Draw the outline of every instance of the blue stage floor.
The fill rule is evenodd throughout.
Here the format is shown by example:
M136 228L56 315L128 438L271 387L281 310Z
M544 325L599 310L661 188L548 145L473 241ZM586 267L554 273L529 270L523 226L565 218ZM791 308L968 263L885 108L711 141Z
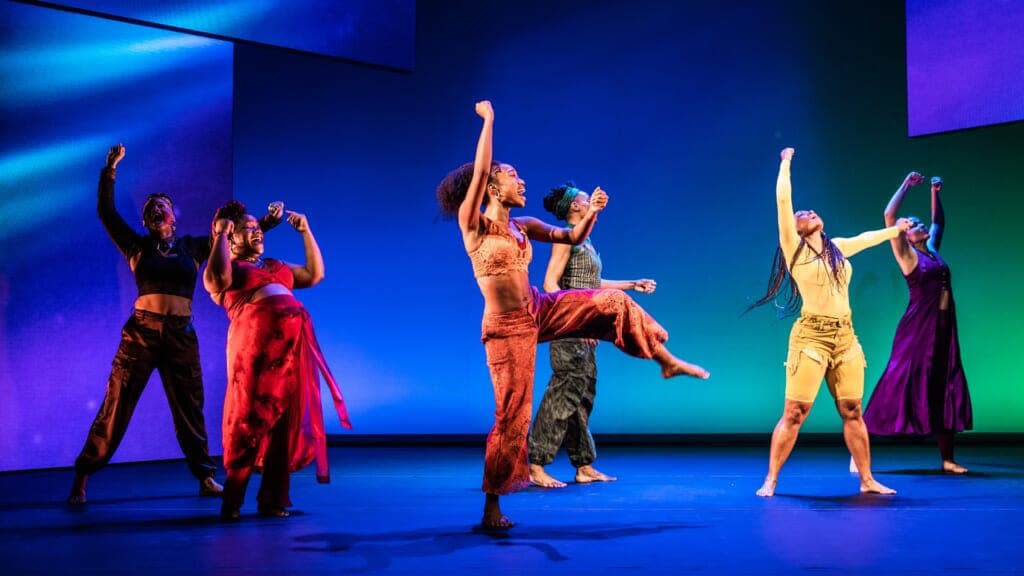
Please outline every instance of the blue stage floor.
M73 510L62 503L73 473L67 470L0 474L0 569L5 574L447 574L514 575L621 574L1024 574L1024 446L962 446L957 458L973 472L961 478L938 473L934 446L875 446L876 476L900 492L894 497L859 495L857 479L847 472L848 454L840 447L798 446L783 473L776 498L762 499L755 496L766 466L767 448L613 446L602 449L598 467L621 478L612 484L571 485L561 490L530 489L503 499L504 511L519 524L505 536L475 532L482 504L480 485L482 447L336 447L331 450L333 483L318 486L310 468L292 477L293 517L273 520L256 517L254 499L259 477L251 484L241 523L218 523L219 500L196 497L196 484L182 461L110 466L91 479L88 505ZM563 456L548 470L562 479L571 479L571 468Z

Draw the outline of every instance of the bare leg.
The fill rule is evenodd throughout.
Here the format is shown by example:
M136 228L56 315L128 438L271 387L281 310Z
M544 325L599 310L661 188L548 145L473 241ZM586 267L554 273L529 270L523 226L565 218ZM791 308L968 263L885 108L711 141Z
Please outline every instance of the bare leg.
M697 365L686 362L676 357L662 345L659 344L653 355L653 359L658 363L661 368L663 378L670 378L682 375L689 376L701 379L709 379L710 373L702 367Z
M530 464L530 482L534 485L545 488L563 488L567 486L567 484L556 479L548 474L545 470L543 466L536 464Z
M481 525L484 529L491 530L506 530L514 526L514 523L507 517L502 514L499 503L499 495L489 493L485 495L485 503Z
M84 504L87 502L86 493L86 486L88 478L88 474L76 473L67 501L68 504L77 505Z
M953 451L954 441L952 432L937 432L936 438L942 459L942 468L944 472L954 474L966 474L968 469L956 463L953 457Z
M836 407L843 421L843 428L844 438L860 477L860 489L862 493L893 494L897 492L875 480L871 471L869 436L862 417L860 399L845 399L836 401Z
M616 477L607 475L597 470L591 465L585 465L577 468L575 478L575 483L608 482L615 481Z
M756 495L763 497L770 497L774 495L780 471L793 449L801 427L811 409L812 403L786 399L783 414L773 431L770 450L768 473L761 488L757 490Z

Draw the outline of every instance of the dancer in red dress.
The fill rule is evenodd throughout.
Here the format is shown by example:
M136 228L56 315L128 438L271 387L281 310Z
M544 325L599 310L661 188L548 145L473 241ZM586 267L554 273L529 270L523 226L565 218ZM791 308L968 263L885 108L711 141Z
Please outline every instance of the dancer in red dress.
M257 499L259 515L288 517L290 473L316 461L318 482L330 481L318 373L324 376L343 427L351 428L341 393L326 364L314 333L309 315L291 290L315 286L324 276L323 259L305 216L288 210L286 219L303 237L306 261L302 266L262 257L264 249L262 229L241 203L234 200L218 210L214 225L213 250L204 277L204 286L226 310L231 321L227 342L228 382L224 406L223 429L224 465L227 471L221 515L222 519L237 520L252 470L262 470L262 482Z

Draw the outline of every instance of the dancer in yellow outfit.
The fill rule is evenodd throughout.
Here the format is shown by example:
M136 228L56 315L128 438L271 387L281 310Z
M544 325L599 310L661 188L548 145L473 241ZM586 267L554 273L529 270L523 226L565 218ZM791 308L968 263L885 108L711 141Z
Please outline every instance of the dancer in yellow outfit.
M782 311L793 314L799 306L800 316L791 330L786 368L786 386L784 411L773 432L770 451L768 474L756 495L766 497L774 496L780 470L793 449L801 426L810 410L824 377L843 422L844 439L860 471L860 491L892 495L895 491L877 482L871 473L869 440L861 409L864 385L865 357L853 329L848 291L852 268L848 258L861 251L895 237L910 226L904 218L894 226L864 233L852 238L829 238L824 232L824 223L813 210L792 211L790 167L794 149L787 148L782 151L776 193L780 245L776 253L767 293L750 308L774 301L788 277L789 297Z

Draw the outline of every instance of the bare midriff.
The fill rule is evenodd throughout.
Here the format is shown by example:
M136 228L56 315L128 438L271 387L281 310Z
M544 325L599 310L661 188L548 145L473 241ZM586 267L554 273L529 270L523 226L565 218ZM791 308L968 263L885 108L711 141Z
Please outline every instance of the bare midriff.
M292 295L292 292L285 286L279 283L271 283L259 288L253 295L249 301L252 302L256 302L265 298L280 295Z
M181 296L155 293L138 296L134 304L135 309L142 310L163 315L188 316L192 316L191 299Z
M505 274L481 277L477 279L480 288L485 301L484 314L498 314L522 309L529 304L531 296L531 289L528 273L524 272L511 272Z

